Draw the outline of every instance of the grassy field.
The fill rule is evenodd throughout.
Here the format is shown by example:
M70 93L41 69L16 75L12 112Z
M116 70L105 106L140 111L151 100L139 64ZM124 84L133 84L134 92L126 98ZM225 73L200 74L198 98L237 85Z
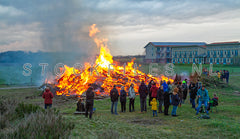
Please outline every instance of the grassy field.
M210 112L211 119L198 119L199 115L197 117L194 111L188 102L180 108L178 108L177 113L179 117L164 116L163 114L159 114L158 117L152 117L152 113L149 106L148 108L148 112L143 114L139 113L140 109L140 104L139 97L136 98L135 105L136 112L130 113L129 112L123 113L119 112L118 116L110 114L110 99L96 100L94 106L97 109L93 116L92 120L87 119L82 115L74 115L76 108L76 100L68 99L64 99L57 97L52 101L54 102L53 107L58 109L66 119L75 123L75 127L72 131L71 138L239 138L240 134L239 130L240 122L240 108L239 79L238 75L231 78L229 87L224 89L220 88L216 89L208 88L211 97L213 93L217 93L220 99L217 113L214 109L212 114ZM39 95L40 91L36 89L10 89L8 90L0 90L0 96L4 96L28 103L39 105L43 108L43 99ZM120 109L120 104L118 104L118 112ZM172 109L172 105L169 110L169 114Z
M225 65L219 64L215 64L217 65L213 65L213 71L219 70L217 71L224 70L228 70L230 72L230 76L234 74L235 76L235 74L239 74L240 76L240 68L239 66ZM173 68L175 72L176 73L181 74L182 72L189 73L187 74L192 73L192 64L174 64L174 68ZM146 73L149 73L149 64L142 64L140 68L138 68ZM161 72L164 73L165 69L164 66L166 65L162 64L158 64L158 67ZM208 64L203 64L202 67L205 68L210 69L210 65ZM199 67L199 65L196 66Z

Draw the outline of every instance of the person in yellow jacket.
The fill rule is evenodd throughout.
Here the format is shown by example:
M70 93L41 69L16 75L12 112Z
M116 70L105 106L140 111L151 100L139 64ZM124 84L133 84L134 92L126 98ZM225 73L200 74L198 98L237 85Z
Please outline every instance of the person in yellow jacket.
M157 103L156 98L153 98L150 104L151 104L153 112L153 118L156 114L157 117Z
M219 81L220 80L221 74L219 71L217 74L218 76Z

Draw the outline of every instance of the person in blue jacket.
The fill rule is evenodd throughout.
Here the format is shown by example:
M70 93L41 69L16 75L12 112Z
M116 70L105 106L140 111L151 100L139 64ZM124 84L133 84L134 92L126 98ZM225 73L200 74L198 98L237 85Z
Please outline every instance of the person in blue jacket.
M163 91L165 92L168 92L169 91L168 86L168 85L164 79L163 85L162 83L163 87Z
M205 89L205 85L201 85L203 86L198 90L197 95L199 99L198 102L198 106L196 110L197 110L196 115L198 114L200 109L203 103L205 105L205 109L207 114L208 114L208 109L207 111L209 101L209 97L207 89Z

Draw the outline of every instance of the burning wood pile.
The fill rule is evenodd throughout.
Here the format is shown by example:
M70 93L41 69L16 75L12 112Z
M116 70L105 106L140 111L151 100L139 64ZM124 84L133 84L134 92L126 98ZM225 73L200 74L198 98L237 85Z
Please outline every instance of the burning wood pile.
M100 32L98 28L96 28L96 24L93 24L90 28L89 32L89 36L93 39L97 46L100 50L100 54L96 58L95 64L92 67L90 63L85 63L81 69L77 69L73 67L68 67L66 64L63 69L59 70L64 70L63 74L59 77L55 77L57 82L55 84L58 89L56 92L57 95L63 95L68 96L75 95L84 96L84 93L87 89L89 84L92 84L96 92L96 96L108 96L111 89L113 85L116 85L119 90L121 86L126 86L125 90L129 88L131 84L134 84L134 88L137 93L141 80L144 80L147 84L150 80L154 80L159 83L161 79L162 80L173 82L173 80L166 77L162 75L159 77L153 77L152 75L146 74L138 70L136 66L134 66L134 59L121 67L117 62L113 60L107 45L108 40L105 38L99 38L96 34Z

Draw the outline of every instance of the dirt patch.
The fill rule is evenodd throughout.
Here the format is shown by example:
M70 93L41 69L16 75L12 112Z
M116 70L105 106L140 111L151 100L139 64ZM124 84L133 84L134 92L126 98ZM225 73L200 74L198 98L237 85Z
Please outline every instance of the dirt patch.
M163 124L163 121L160 119L156 117L157 118L147 119L138 119L140 118L131 119L127 122L140 125L159 125Z
M235 91L232 93L228 93L220 92L220 94L227 95L231 95L240 96L240 92L239 91Z
M240 92L238 91L234 91L234 93L232 94L239 96L240 96Z
M40 96L26 96L25 99L35 99L39 97Z

